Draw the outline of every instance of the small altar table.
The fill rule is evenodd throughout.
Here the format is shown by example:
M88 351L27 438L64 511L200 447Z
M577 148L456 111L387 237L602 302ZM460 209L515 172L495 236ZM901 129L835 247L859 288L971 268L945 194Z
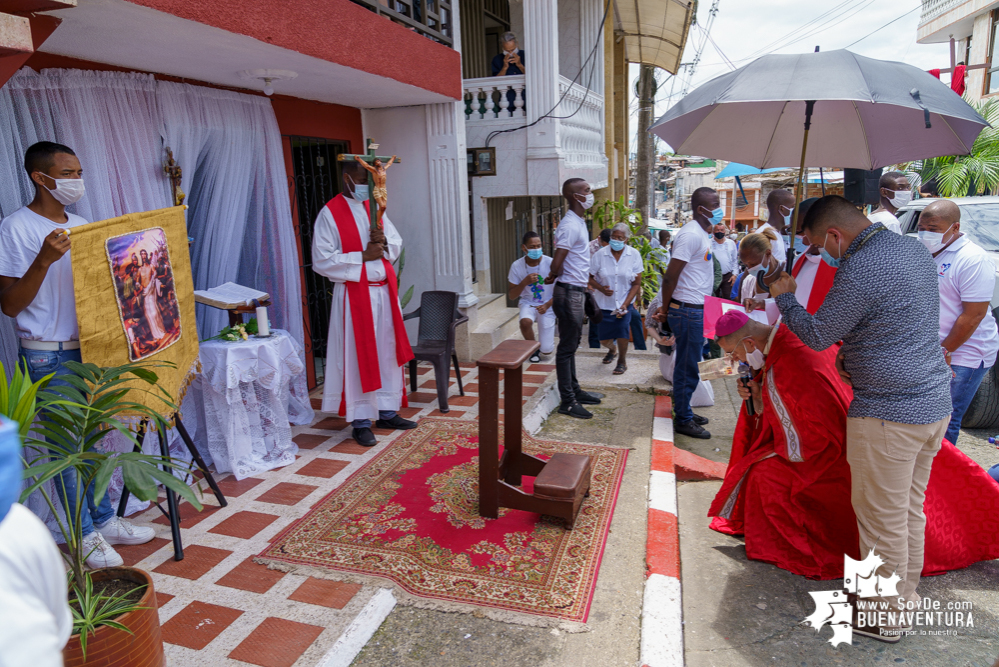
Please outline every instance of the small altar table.
M234 342L215 340L201 343L199 356L202 370L190 389L191 402L185 401L185 408L192 404L198 413L195 443L208 464L214 463L217 472L232 472L240 480L264 471L284 466L294 462L298 447L291 441L291 424L310 424L314 417L308 394L301 346L285 330L273 330L272 336L265 338L251 336L249 340Z

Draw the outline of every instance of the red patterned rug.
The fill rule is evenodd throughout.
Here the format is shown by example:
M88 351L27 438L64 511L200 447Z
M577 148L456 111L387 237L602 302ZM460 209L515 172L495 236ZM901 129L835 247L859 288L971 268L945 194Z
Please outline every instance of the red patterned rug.
M558 451L588 455L593 459L590 496L584 500L573 530L567 532L561 519L502 508L498 519L484 519L478 515L478 477L477 422L424 417L417 429L407 432L277 537L257 559L279 569L334 578L364 581L367 576L388 579L397 584L397 597L410 604L453 611L481 611L496 619L549 625L543 618L582 623L586 620L626 460L627 450L602 446L537 440L524 433L524 451L546 459ZM534 478L524 477L524 489L530 493Z

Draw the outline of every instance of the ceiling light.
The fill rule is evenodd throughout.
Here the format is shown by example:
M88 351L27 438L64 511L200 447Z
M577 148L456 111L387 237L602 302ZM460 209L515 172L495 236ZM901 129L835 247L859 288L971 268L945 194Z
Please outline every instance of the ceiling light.
M269 96L274 93L273 82L275 81L290 80L296 78L298 74L294 71L275 69L247 69L237 73L239 77L245 80L254 80L264 82L263 92Z

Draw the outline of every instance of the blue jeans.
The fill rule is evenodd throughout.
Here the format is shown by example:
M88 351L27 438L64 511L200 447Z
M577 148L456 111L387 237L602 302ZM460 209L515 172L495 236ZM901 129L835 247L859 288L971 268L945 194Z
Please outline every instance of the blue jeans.
M961 421L981 383L985 375L992 367L984 367L984 363L981 363L978 368L954 365L951 367L954 374L950 384L950 390L952 402L952 414L945 436L952 444L956 443L961 426Z
M352 423L353 428L371 428L372 424L371 419L355 419ZM389 420L393 418L397 415L397 411L391 411L379 410L379 420Z
M631 318L630 325L633 348L637 350L647 350L645 339L646 335L643 324L643 321L635 307L632 305L628 307L631 314Z
M690 405L691 398L699 382L698 363L701 359L704 339L703 328L703 309L690 308L669 304L667 320L676 341L674 349L675 361L673 376L673 400L676 423L685 423L693 420L693 412Z
M67 361L81 362L81 350L49 351L28 350L21 348L19 357L26 362L30 379L34 382L55 371L56 376L49 384L50 388L64 383L57 378L71 373L62 364ZM89 510L81 512L82 537L94 532L94 524L102 524L111 519L114 515L109 494L105 493L100 504L95 504L93 483L84 493ZM53 481L67 514L72 516L76 510L75 502L77 495L77 472L71 468L61 473L60 478Z

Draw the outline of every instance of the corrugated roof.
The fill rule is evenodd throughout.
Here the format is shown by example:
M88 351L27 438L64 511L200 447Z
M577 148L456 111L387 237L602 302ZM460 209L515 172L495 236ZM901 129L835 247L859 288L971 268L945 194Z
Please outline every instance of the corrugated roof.
M618 34L624 36L627 61L653 65L675 74L678 69L694 13L694 2L689 0L616 0L615 5L616 26Z

